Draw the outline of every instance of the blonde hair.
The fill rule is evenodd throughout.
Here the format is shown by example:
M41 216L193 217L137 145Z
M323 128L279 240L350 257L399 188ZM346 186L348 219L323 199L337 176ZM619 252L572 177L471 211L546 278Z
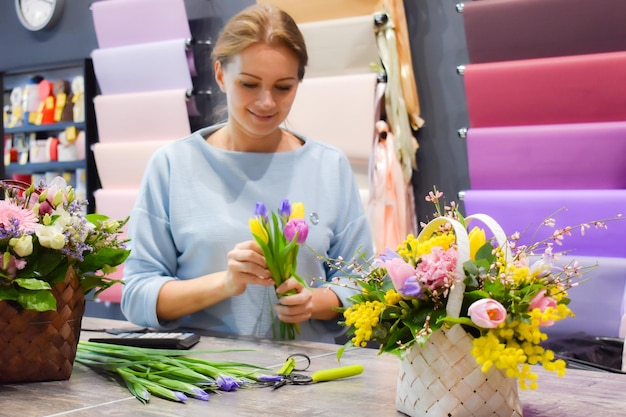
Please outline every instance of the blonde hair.
M286 47L293 52L299 61L298 74L299 81L304 78L305 68L308 62L308 56L303 35L292 17L280 8L267 4L255 4L246 8L231 18L224 27L214 45L211 56L214 63L219 60L222 65L227 65L232 58L248 47L255 44L266 44Z

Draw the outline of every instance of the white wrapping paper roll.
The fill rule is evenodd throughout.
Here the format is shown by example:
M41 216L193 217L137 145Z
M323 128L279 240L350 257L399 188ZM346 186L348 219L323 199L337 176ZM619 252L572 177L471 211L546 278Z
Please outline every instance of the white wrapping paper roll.
M334 75L344 75L356 73L370 73L370 63L380 63L374 30L374 22L372 14L345 18L303 23L299 24L307 45L309 60L306 70L306 77L310 78L315 77Z
M107 95L153 91L183 89L192 89L191 71L186 50L186 39L176 39L172 40L93 50L91 54L95 72L102 94Z
M161 147L173 141L146 141L144 142L110 143L94 143L93 148L94 156L102 188L107 189L134 189L139 188L149 159L156 150Z
M110 0L93 2L91 6L95 30L99 48L106 48L183 38L191 38L188 18L183 0Z
M187 103L186 90L165 90L141 93L101 95L94 98L94 103L98 127L99 139L100 143L160 140L171 140L180 138L190 134L189 116L187 109Z
M286 127L304 135L330 144L340 148L352 161L369 161L372 141L374 137L375 111L375 94L377 79L376 73L367 73L338 76L320 77L304 79L299 87L298 93L285 123Z

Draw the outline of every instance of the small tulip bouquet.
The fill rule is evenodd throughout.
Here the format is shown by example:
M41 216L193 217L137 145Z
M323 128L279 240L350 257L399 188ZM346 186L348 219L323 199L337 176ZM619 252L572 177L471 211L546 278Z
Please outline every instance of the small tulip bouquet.
M339 358L346 346L364 347L372 342L380 345L380 351L394 354L401 358L413 344L423 345L434 331L460 323L472 337L472 354L484 373L493 367L504 371L508 377L517 378L521 389L535 389L537 376L530 365L540 364L547 370L561 375L565 374L566 362L555 359L554 353L540 345L548 337L541 329L574 314L569 308L568 289L578 284L585 270L594 266L580 266L575 263L557 266L560 253L552 251L555 245L576 227L569 227L555 231L551 239L528 246L516 246L519 233L507 238L497 223L485 215L462 217L454 203L442 208L439 201L443 195L435 189L426 199L437 206L435 218L421 231L420 238L410 235L394 250L389 249L363 269L347 261L329 261L329 266L344 270L346 274L354 278L361 291L352 297L353 305L342 308L343 322L351 339L338 352ZM458 297L458 315L449 315L449 303L454 286L464 286ZM476 226L467 234L467 219L481 219L494 234L494 239L487 239L485 229ZM578 226L582 233L588 227L607 227L603 221ZM460 231L464 236L468 248L462 248L457 237ZM547 219L543 225L554 225L554 219Z
M265 256L267 265L275 284L275 289L292 276L296 278L303 286L308 287L306 283L297 273L297 257L300 247L306 240L308 233L308 225L304 217L304 205L299 202L292 204L285 198L281 203L279 209L268 215L266 205L260 202L256 204L254 215L249 221L250 229L255 240L261 247ZM299 323L288 323L280 322L280 338L294 339L296 334L300 333ZM278 294L278 298L292 294L288 293Z
M0 181L0 188L4 191L5 199L0 201L0 247L3 257L0 267L0 300L16 303L26 310L40 311L56 310L56 301L50 289L57 283L63 281L69 268L73 269L85 293L95 289L97 293L119 281L105 276L126 260L128 253L125 240L120 239L121 230L127 220L115 221L101 214L83 214L87 201L76 199L75 192L60 176L46 186L22 183L18 181L8 180Z

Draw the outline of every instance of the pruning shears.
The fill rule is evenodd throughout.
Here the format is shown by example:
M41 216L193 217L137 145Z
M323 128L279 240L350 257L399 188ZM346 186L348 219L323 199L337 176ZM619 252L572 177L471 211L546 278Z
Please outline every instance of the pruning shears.
M320 382L329 381L345 378L358 375L363 372L363 366L359 364L321 370L314 372L310 375L301 374L297 372L307 371L311 363L310 357L304 354L297 353L290 355L278 371L273 375L262 376L258 379L275 390L288 384L295 385L303 385ZM296 358L302 358L306 360L306 365L302 367L297 367Z

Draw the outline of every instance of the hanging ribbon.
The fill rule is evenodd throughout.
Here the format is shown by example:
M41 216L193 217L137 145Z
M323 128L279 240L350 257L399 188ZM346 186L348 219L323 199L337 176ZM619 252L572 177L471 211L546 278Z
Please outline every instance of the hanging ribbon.
M396 139L395 144L395 150L403 171L405 182L410 183L413 170L417 168L415 154L419 146L412 131L402 91L401 81L394 23L386 13L382 13L375 16L375 31L378 49L387 77L387 88L385 96L385 104L387 120Z

